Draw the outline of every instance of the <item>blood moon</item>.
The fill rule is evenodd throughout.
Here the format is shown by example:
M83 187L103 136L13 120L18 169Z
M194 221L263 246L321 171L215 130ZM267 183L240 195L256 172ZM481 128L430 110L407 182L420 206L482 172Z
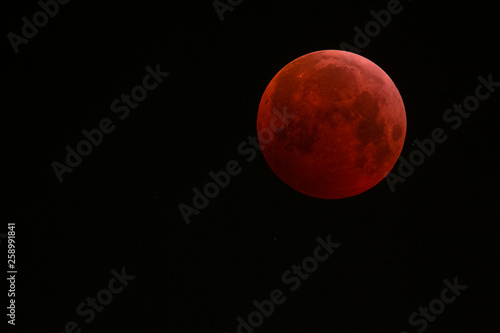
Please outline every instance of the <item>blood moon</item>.
M260 101L257 119L259 142L264 156L272 171L283 181L295 190L313 197L325 199L338 199L354 196L370 189L382 180L394 166L401 152L406 134L406 115L404 105L398 90L388 75L379 67L368 59L354 53L338 50L323 50L304 55L291 62L278 72L268 85ZM281 116L287 112L286 119Z

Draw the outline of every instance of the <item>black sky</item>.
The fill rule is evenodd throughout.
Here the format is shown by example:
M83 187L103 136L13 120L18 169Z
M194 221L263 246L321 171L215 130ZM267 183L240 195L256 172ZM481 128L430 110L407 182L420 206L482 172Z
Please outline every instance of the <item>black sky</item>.
M250 163L236 151L239 144L256 134L256 118L260 98L270 80L282 67L303 54L325 49L338 49L342 42L354 45L355 27L364 28L373 18L369 11L386 9L388 1L255 1L243 1L220 20L211 1L166 3L70 1L15 54L7 36L4 40L5 103L2 115L4 152L5 206L0 234L5 232L8 221L17 223L18 282L16 327L22 331L62 332L66 323L74 320L83 332L236 332L237 318L255 311L251 301L267 299L274 288L284 290L287 298L255 332L416 332L421 326L410 326L407 317L439 296L446 280L457 279L469 288L425 329L429 332L468 332L495 328L498 309L498 214L498 112L500 87L454 131L443 119L444 112L475 93L479 76L499 81L497 11L493 2L440 4L401 0L402 10L359 53L379 65L396 84L405 104L408 128L402 156L407 158L414 149L413 141L427 139L435 128L442 128L448 137L393 193L385 180L360 196L339 200L322 200L304 196L285 185L269 168L261 153ZM239 161L242 171L187 225L179 211L179 203L192 204L193 188L202 188L210 179L209 172L222 170L230 160ZM64 163L67 145L74 148L84 137L81 131L97 128L103 118L109 118L115 127L60 184L51 165L55 160ZM114 270L123 268L136 278L88 325L74 309L107 286ZM342 245L293 293L282 280L282 273L312 254L321 236ZM124 120L110 108L113 101L142 83L147 69L158 66L169 75ZM23 15L31 18L40 8L36 1L5 4L2 23L5 37L10 31L20 35Z

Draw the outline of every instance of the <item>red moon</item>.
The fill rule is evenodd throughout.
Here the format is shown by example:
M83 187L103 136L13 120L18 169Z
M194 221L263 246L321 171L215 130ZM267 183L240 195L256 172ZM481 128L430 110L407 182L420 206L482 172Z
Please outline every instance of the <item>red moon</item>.
M369 60L357 54L339 50L323 50L304 55L291 62L277 73L266 88L259 105L257 120L258 141L266 161L274 173L285 183L297 191L312 197L324 199L339 199L355 196L370 189L382 180L394 166L402 150L406 134L406 115L403 101L394 83L382 69Z

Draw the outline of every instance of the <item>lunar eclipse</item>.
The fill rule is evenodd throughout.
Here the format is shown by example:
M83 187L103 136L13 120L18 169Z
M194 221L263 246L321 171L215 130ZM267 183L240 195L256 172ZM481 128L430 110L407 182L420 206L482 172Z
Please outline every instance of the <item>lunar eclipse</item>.
M396 86L387 74L373 62L357 54L339 50L323 50L304 55L291 62L279 71L265 89L259 105L257 120L257 133L270 129L273 135L272 140L259 136L259 143L266 161L274 173L285 183L297 191L312 197L326 199L340 199L354 196L369 190L382 180L394 166L402 150L406 134L406 116L403 101ZM295 116L282 125L271 128L272 119L283 110Z

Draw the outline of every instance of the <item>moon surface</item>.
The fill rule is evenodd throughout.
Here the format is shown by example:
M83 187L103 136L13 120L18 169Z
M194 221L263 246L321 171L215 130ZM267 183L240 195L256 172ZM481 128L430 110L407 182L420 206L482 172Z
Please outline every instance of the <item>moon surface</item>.
M297 191L312 197L326 199L340 199L354 196L366 191L381 181L394 166L402 150L406 134L406 115L403 101L396 86L387 74L373 62L357 54L339 50L323 50L304 55L294 60L279 71L265 89L258 108L257 125L259 143L266 161L274 173L285 183Z

